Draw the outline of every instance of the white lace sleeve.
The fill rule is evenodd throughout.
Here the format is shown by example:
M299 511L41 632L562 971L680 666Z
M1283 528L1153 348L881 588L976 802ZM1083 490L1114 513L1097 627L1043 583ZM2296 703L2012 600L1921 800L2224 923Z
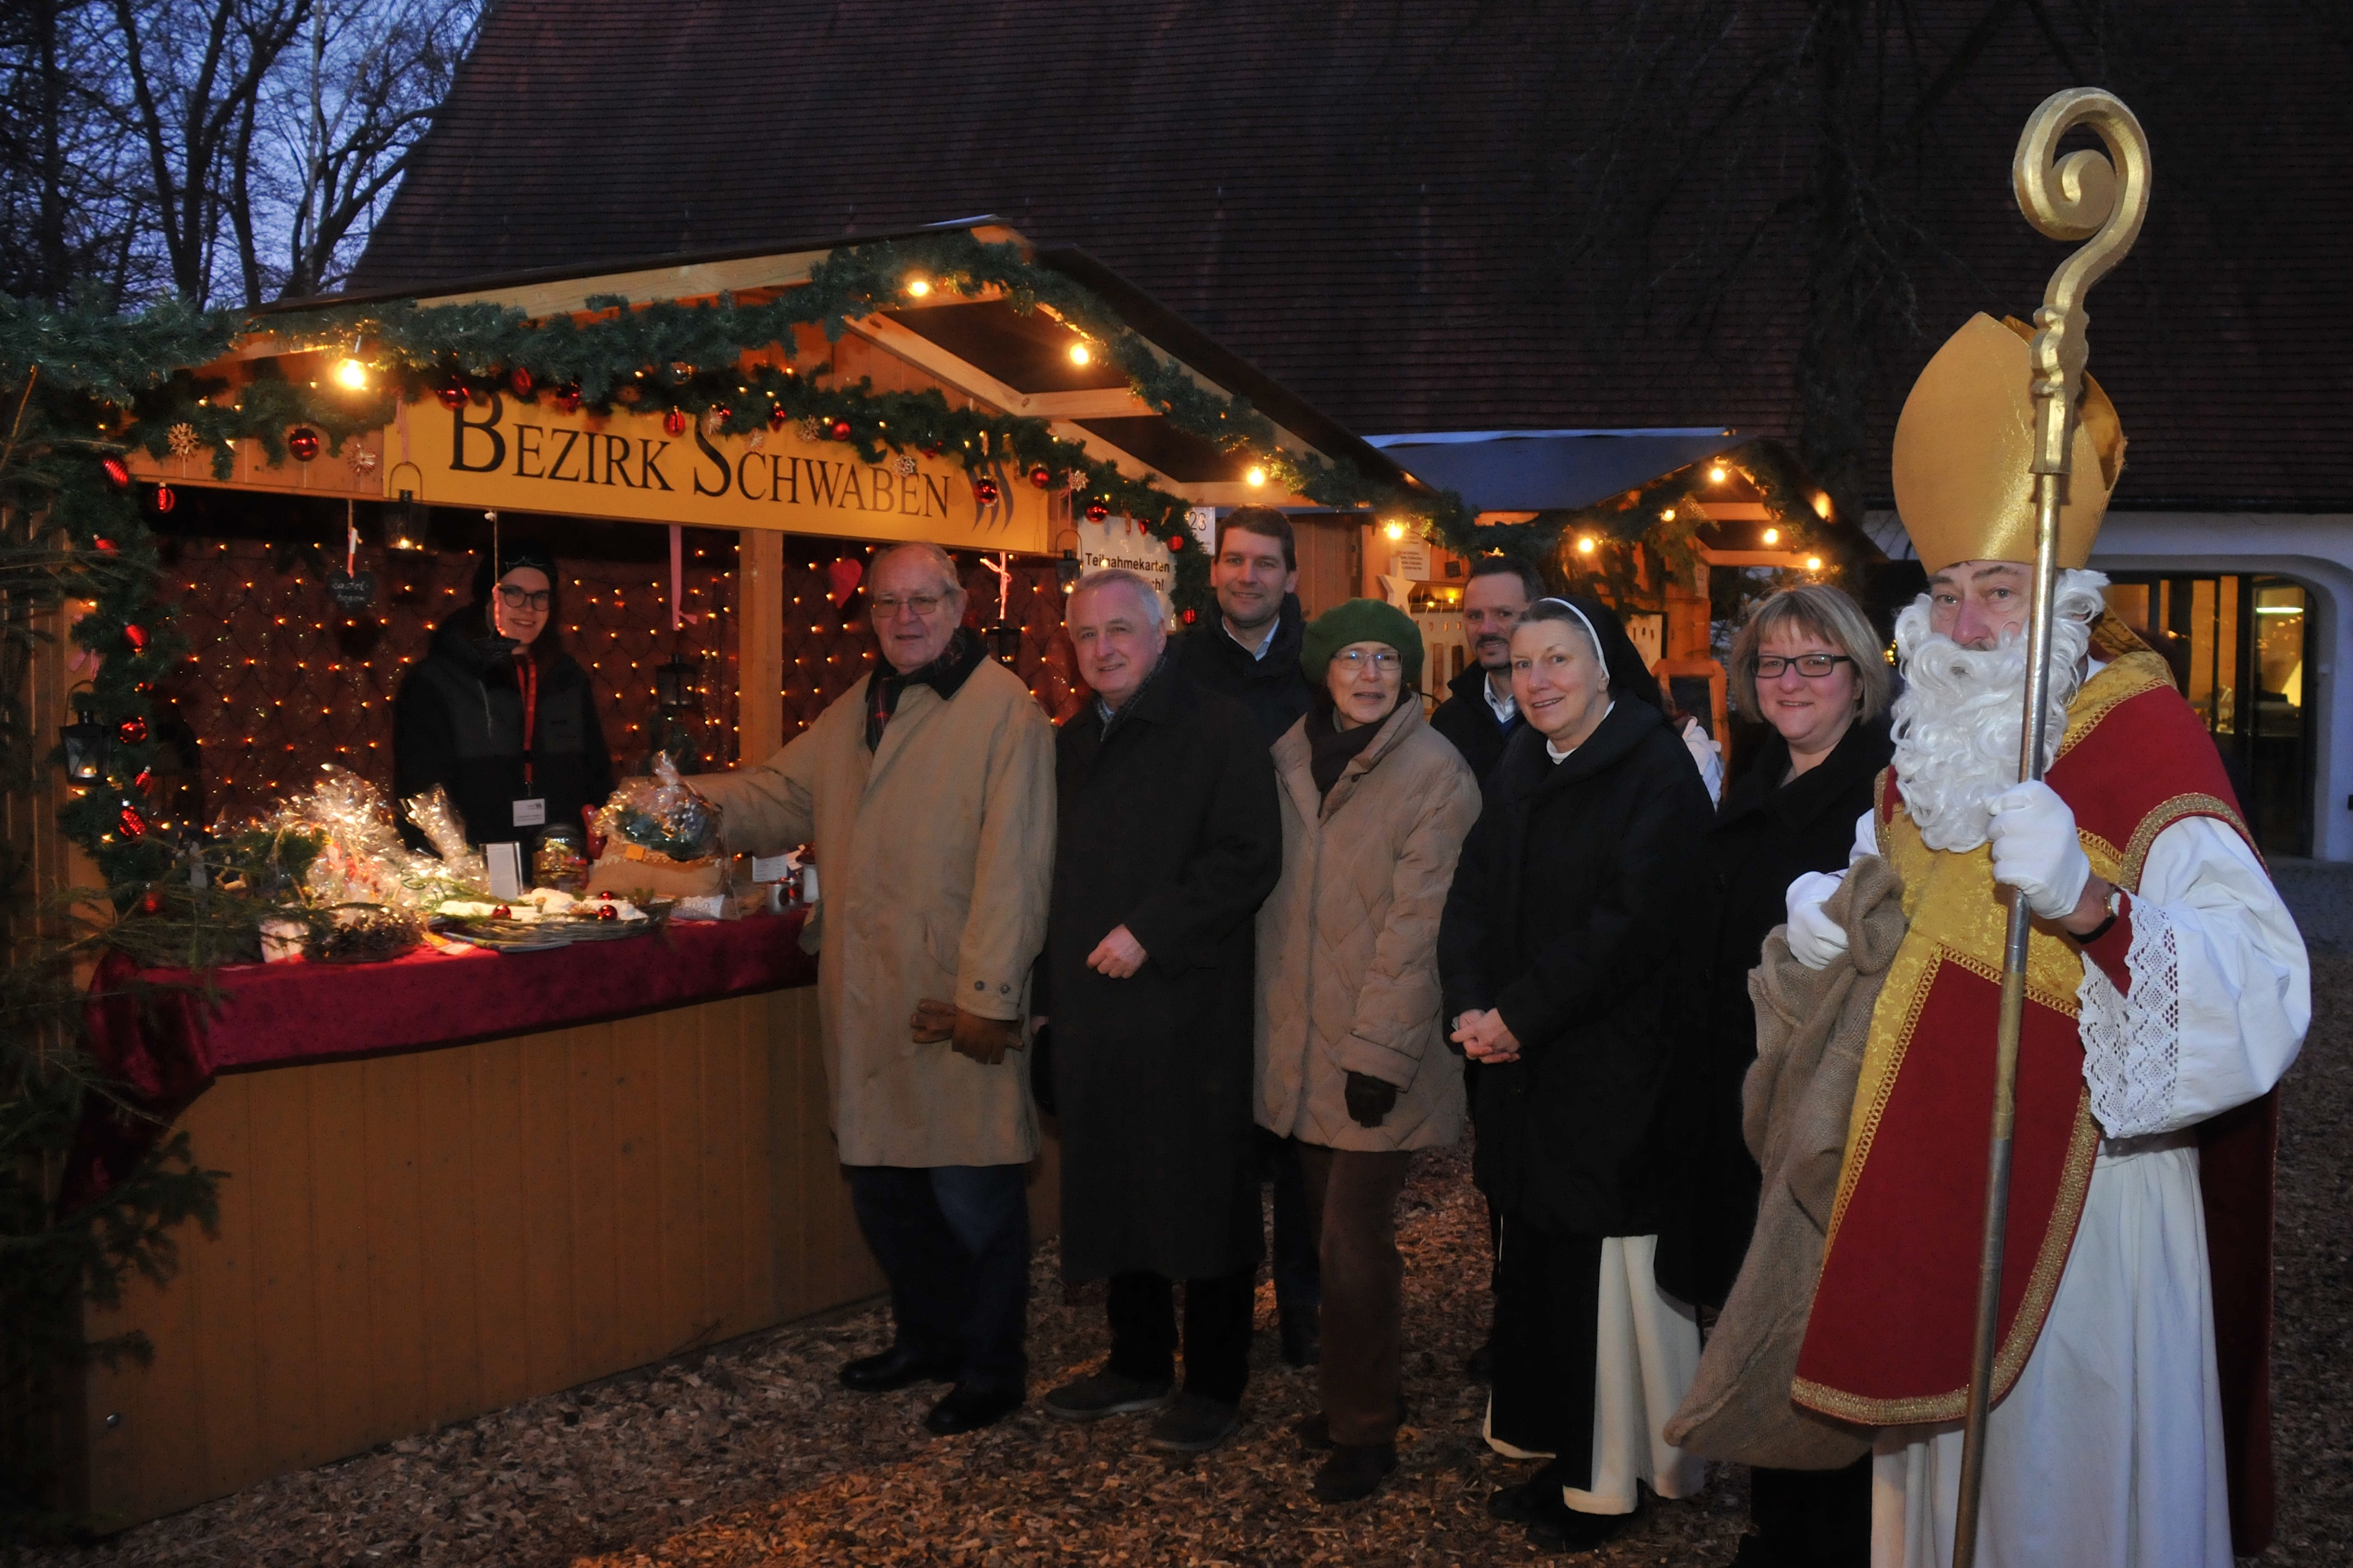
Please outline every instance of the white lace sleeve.
M2108 1137L2120 1140L2168 1130L2173 1124L2180 1047L2179 962L2176 928L2163 905L2135 903L2128 958L2129 994L2121 994L2099 965L2086 962L2078 993L2085 1079L2090 1089L2093 1113Z
M2096 1118L2111 1138L2175 1131L2262 1094L2275 1083L2296 1056L2310 1020L2309 965L2299 933L2259 862L2232 830L2211 818L2192 817L2169 825L2151 844L2131 906L2133 934L2126 956L2127 989L2122 995L2097 965L2089 963L2078 993L2085 1077Z

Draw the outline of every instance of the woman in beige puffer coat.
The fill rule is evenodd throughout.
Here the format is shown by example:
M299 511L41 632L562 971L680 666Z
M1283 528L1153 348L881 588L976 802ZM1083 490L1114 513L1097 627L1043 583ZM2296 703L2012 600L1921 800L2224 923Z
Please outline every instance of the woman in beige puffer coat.
M1402 1265L1395 1246L1395 1210L1413 1150L1453 1144L1465 1119L1461 1065L1445 1042L1434 942L1461 842L1479 815L1479 785L1453 746L1425 723L1418 693L1422 639L1408 616L1380 602L1357 598L1329 611L1308 627L1301 660L1317 700L1273 748L1283 832L1282 880L1258 914L1257 1041L1260 1125L1299 1141L1323 1275L1321 1415L1302 1424L1303 1441L1331 1453L1313 1489L1321 1500L1339 1502L1368 1496L1394 1466L1399 1379Z

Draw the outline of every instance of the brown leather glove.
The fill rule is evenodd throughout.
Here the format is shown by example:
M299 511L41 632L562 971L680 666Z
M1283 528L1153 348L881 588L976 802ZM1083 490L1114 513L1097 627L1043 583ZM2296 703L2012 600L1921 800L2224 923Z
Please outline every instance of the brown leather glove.
M1345 1076L1344 1097L1347 1112L1359 1125L1368 1129L1377 1128L1395 1107L1398 1093L1397 1086L1366 1074L1350 1071Z
M913 1037L918 1043L949 1042L955 1050L982 1065L1000 1064L1008 1049L1019 1049L1023 1042L1022 1027L1018 1020L997 1020L974 1014L950 1004L927 998L919 1000L917 1011L910 1021Z

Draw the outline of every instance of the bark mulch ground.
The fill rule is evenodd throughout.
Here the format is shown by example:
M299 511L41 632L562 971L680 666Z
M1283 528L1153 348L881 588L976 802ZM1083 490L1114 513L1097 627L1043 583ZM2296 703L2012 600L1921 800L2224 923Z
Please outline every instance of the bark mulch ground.
M936 1390L861 1398L838 1388L838 1363L881 1344L887 1325L878 1308L829 1325L774 1331L682 1363L522 1405L160 1520L85 1552L42 1554L39 1564L569 1564L606 1568L878 1563L1298 1564L1518 1563L1537 1559L1517 1531L1487 1520L1484 1496L1529 1468L1496 1458L1477 1437L1483 1393L1461 1369L1485 1330L1484 1217L1460 1155L1424 1156L1407 1194L1399 1233L1407 1256L1407 1392L1413 1410L1399 1471L1371 1502L1327 1510L1305 1495L1311 1470L1288 1426L1314 1407L1314 1379L1273 1363L1269 1296L1244 1431L1220 1452L1175 1464L1140 1449L1143 1417L1073 1428L1029 1409L986 1434L941 1441L918 1425ZM2353 1445L2341 1406L2353 1377L2353 1159L2344 1130L2353 1125L2353 955L2315 951L2316 1028L2287 1086L2281 1179L2276 1436L2282 1491L2279 1541L2262 1563L2332 1568L2353 1561ZM1653 1506L1622 1538L1578 1563L1712 1565L1728 1561L1745 1519L1745 1471L1724 1466L1697 1499ZM1101 1354L1100 1294L1064 1296L1049 1246L1037 1260L1033 1387L1040 1392Z

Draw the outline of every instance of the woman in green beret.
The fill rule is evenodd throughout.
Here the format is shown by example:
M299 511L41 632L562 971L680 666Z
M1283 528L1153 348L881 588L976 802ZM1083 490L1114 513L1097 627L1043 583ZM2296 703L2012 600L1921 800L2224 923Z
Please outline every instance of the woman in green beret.
M1393 1218L1413 1150L1454 1144L1464 1122L1462 1073L1446 1046L1434 942L1460 847L1480 812L1479 784L1453 746L1426 724L1418 691L1424 648L1418 628L1401 610L1362 597L1330 609L1305 630L1301 667L1315 691L1310 710L1273 746L1283 839L1281 881L1258 915L1257 1043L1260 1125L1301 1143L1310 1216L1323 1271L1321 1412L1301 1425L1303 1445L1327 1454L1312 1490L1326 1503L1367 1497L1396 1465L1395 1436L1400 1418L1401 1279Z

